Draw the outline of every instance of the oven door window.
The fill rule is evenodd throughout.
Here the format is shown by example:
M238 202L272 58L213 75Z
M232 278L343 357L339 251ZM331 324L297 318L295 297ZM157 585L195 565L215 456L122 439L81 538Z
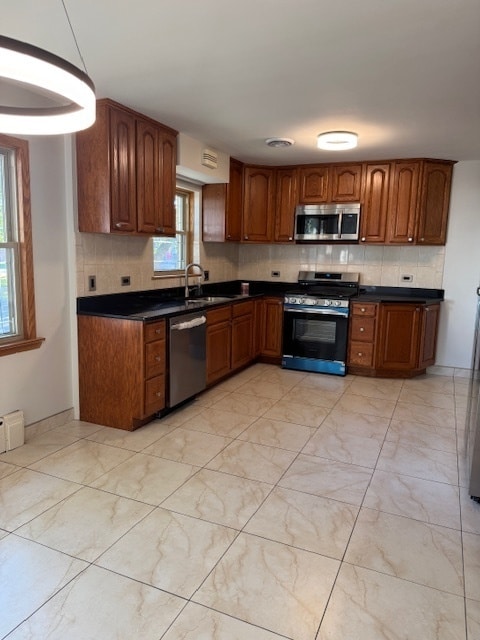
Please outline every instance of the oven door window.
M345 362L347 347L347 333L348 321L347 317L338 315L327 315L305 312L290 312L286 311L284 321L284 345L283 354L288 356Z

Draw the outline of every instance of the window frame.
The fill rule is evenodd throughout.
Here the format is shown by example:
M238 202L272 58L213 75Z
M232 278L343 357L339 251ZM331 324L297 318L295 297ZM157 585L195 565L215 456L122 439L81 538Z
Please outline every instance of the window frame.
M0 356L9 355L16 353L39 348L45 339L37 337L36 330L34 279L32 231L29 154L28 141L0 134L0 147L12 151L15 155L15 166L16 174L15 178L17 209L18 247L18 263L17 267L19 272L18 285L19 289L18 296L20 301L17 324L19 331L19 335L0 338Z
M186 213L186 218L185 223L186 231L184 232L176 230L175 236L179 234L185 236L185 265L187 265L193 261L194 229L194 192L182 187L177 186L175 190L175 198L179 195L183 197L187 196L188 204L188 209ZM175 270L168 270L160 271L154 270L153 277L154 279L161 278L169 278L183 276L184 272L184 269L177 269ZM155 237L153 241L155 243Z

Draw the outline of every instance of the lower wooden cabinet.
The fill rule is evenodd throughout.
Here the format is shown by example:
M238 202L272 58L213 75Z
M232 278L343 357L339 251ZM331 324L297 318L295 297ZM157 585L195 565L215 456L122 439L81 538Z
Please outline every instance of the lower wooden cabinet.
M254 359L254 304L253 300L249 300L207 311L207 385L211 385L239 368L248 364Z
M148 421L159 411L165 407L166 331L164 320L147 324L139 321L126 320L114 318L79 315L78 320L80 418L86 421L126 430L133 430Z
M264 361L275 362L280 361L282 356L283 330L283 298L267 296L261 300L261 304L259 316L257 323L257 329L259 332L259 354Z
M434 364L435 357L440 304L388 303L362 303L354 302L352 306L348 362L350 372L355 374L385 377L411 377L425 372L426 367Z

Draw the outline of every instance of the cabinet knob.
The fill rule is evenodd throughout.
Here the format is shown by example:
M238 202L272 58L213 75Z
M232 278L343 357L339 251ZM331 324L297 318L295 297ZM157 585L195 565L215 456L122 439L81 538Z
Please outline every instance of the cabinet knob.
M162 397L163 393L162 395L162 392L158 391L160 392L156 392L156 396L158 397Z
M367 310L366 309L362 307L361 310L362 314L363 313Z
M418 307L417 306L415 310L417 313L420 312L420 308Z
M158 334L162 333L162 329L161 328L157 328L155 331L156 334Z
M156 356L155 359L157 362L161 362L162 359L161 356Z
M364 242L366 241L366 237L361 237L361 241Z
M419 241L424 242L425 240L425 238L423 237L419 239L421 240Z
M358 354L357 354L360 358L361 356L362 358L363 354L362 352L358 352Z
M227 237L227 239L230 239L231 238L231 234L228 234Z
M359 328L360 332L364 332L365 331L364 327L360 327L360 330Z
M409 237L408 240L408 242L413 242L413 237Z
M246 234L244 237L245 240L248 240L249 238Z
M154 230L159 233L163 233L164 231L164 227L158 227Z
M127 227L128 229L129 225L130 224L123 222L118 222L115 224L115 228L120 229Z

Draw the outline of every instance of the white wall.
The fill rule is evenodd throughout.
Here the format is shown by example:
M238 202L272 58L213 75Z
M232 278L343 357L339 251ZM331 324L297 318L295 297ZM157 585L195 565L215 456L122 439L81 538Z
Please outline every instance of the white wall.
M31 196L37 335L46 338L40 349L0 357L0 415L19 408L24 410L26 425L71 408L73 404L71 364L73 355L71 349L71 300L75 293L70 289L68 266L67 211L71 209L71 205L66 206L65 187L65 137L29 137L30 152Z
M480 161L463 161L454 166L454 170L449 222L445 257L443 287L445 291L445 301L442 306L437 354L437 365L470 368L476 308L476 289L480 283Z

